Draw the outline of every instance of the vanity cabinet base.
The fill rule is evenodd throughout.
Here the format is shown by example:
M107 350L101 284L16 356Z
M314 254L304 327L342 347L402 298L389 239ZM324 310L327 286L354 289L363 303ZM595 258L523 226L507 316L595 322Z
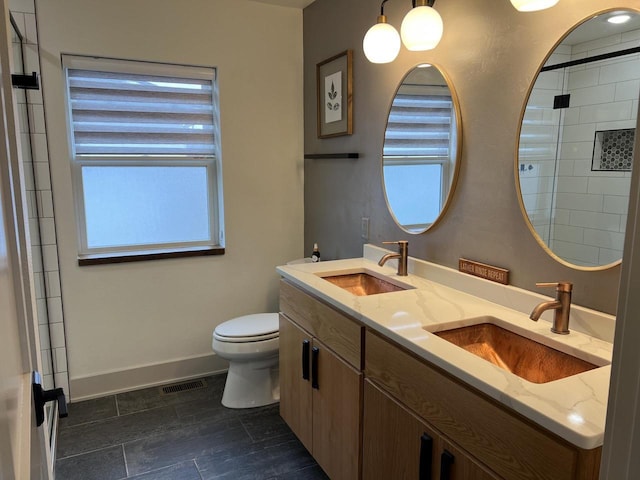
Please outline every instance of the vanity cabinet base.
M280 337L280 414L285 421L322 468L332 480L359 480L361 468L361 432L363 375L360 366L362 362L361 351L363 329L352 320L340 314L325 304L292 286L283 282L281 292ZM337 354L334 349L344 353L353 363Z
M528 479L561 480L598 480L601 448L586 451L578 448L534 424L530 421L458 381L445 372L372 332L366 331L365 376L432 428L466 452L471 458L480 459L485 466L498 477L511 480Z
M282 417L332 480L500 480L597 480L600 467L601 448L586 450L578 448L384 336L372 330L325 302L283 280L280 292L280 412Z

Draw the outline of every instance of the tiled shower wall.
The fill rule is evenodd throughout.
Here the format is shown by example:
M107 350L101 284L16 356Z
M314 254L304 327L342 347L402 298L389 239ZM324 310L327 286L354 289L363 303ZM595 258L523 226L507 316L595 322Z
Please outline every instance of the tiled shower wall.
M29 228L31 240L38 322L42 346L43 380L45 388L62 387L69 396L69 386L59 268L49 166L49 160L42 95L42 90L26 90L17 92L19 108L23 110L21 118L26 118L24 109L28 109L30 123L23 121L20 126L28 207ZM24 73L40 72L35 6L33 0L10 0L10 11L24 37ZM31 149L29 145L29 134L31 142Z
M522 188L526 205L536 210L531 221L541 237L547 240L553 251L562 258L578 265L589 266L604 264L619 260L622 256L630 180L630 172L614 171L592 171L595 131L635 128L640 82L640 55L632 55L569 68L542 74L546 79L532 94L540 108L532 118L539 118L539 124L527 127L526 156L521 155L520 168L525 170ZM562 50L559 56L550 60L548 64L602 54L638 46L640 42L640 31L636 30L594 41L575 45L570 49ZM570 108L559 110L552 110L553 95L568 92L571 96ZM560 136L558 163L555 162L555 137L558 132Z
M571 107L565 111L565 115L559 164L554 227L552 241L554 250L561 256L581 265L591 265L611 263L622 257L631 172L617 171L592 171L592 161L596 131L635 129L640 87L640 55L636 54L569 68L567 78L567 90L571 95ZM587 57L638 46L640 42L640 29L596 41L575 45L572 50L572 59Z

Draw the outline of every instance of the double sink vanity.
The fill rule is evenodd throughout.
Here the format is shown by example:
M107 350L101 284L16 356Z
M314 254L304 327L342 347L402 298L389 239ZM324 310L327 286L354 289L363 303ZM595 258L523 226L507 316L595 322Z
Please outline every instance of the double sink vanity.
M614 317L572 305L570 335L559 335L550 331L553 312L543 314L542 321L534 322L528 317L535 307L549 298L510 286L501 285L410 257L408 276L398 276L392 263L380 268L377 261L389 251L365 244L363 258L277 267L282 278L280 296L280 345L281 415L332 480L349 479L590 479L598 477L609 384Z

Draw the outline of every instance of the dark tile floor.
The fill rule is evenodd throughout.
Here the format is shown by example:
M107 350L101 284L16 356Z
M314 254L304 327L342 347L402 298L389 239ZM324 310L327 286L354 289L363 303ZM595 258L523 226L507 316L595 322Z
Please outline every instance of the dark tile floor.
M219 375L205 378L207 387L165 395L156 387L70 404L68 418L61 420L57 447L56 480L118 480L122 479L151 480L203 480L214 479L237 480L324 480L328 478L279 416L278 405L249 409L236 410L223 407L220 403L226 375Z

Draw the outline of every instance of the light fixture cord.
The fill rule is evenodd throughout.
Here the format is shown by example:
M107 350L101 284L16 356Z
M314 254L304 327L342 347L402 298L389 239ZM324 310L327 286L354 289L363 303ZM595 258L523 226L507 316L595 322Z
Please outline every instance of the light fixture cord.
M380 9L380 15L383 16L384 16L384 4L389 0L382 0L381 6Z

